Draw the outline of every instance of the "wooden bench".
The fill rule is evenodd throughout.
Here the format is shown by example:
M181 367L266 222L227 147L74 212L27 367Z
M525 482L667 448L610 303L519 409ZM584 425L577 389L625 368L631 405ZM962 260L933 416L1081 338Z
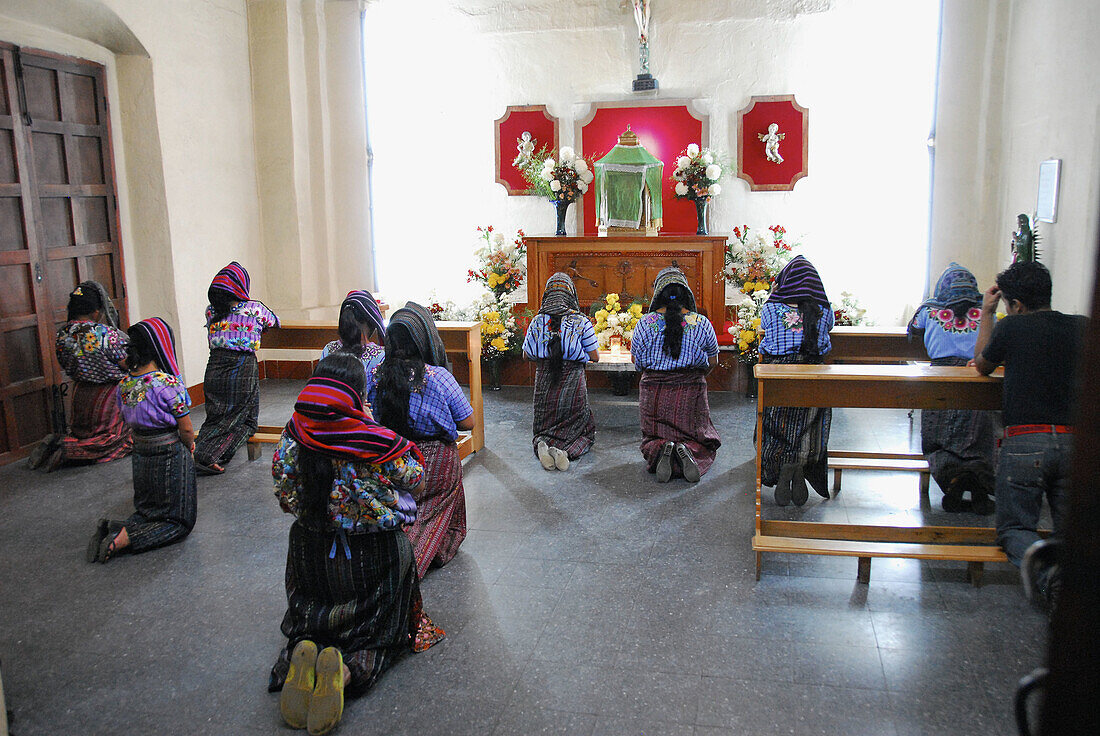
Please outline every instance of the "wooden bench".
M467 361L469 373L470 403L474 411L475 425L469 433L460 433L457 443L460 459L484 448L484 415L481 373L481 335L479 322L440 321L436 324L448 355L452 360L459 359ZM310 350L318 353L337 335L337 324L312 322L308 323L284 323L279 327L264 331L263 348L270 349ZM262 445L278 442L284 426L261 425L248 442L248 460L255 460L262 456Z
M893 364L915 361L924 363L929 359L922 340L909 341L906 328L898 327L836 326L830 332L831 351L824 357L827 364L840 363Z
M995 409L1001 407L1002 371L988 377L979 375L971 368L922 365L830 365L760 364L754 368L758 383L757 436L763 437L763 408L777 406L846 408ZM761 449L758 445L756 462L755 531L752 543L756 556L756 575L759 580L762 552L852 556L859 560L857 578L861 582L868 582L872 557L908 557L918 559L946 559L967 561L971 583L980 585L984 562L1005 561L1004 553L995 545L995 530L988 528L950 527L892 527L814 522L765 520L762 513ZM877 453L862 453L878 457L843 457L838 454L837 461L850 460L881 466L886 460L909 461L913 456L889 458Z
M833 472L832 490L837 493L841 490L842 474L844 470L861 470L915 472L920 474L919 490L922 496L928 496L930 485L930 468L923 455L907 453L882 453L829 450L828 466Z

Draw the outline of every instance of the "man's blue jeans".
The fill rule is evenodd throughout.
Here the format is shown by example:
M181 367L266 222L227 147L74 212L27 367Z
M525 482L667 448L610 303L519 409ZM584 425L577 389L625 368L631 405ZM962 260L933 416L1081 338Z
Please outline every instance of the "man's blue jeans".
M998 541L1013 564L1019 567L1027 548L1041 538L1036 531L1039 521L1044 494L1050 504L1056 536L1061 534L1070 477L1070 463L1073 434L1035 433L1007 437L1002 440L996 478L996 516Z

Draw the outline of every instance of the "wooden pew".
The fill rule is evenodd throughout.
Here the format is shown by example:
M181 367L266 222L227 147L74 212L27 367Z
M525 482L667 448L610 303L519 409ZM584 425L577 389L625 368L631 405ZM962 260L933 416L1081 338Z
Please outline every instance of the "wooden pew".
M934 367L927 365L835 365L761 364L754 367L758 384L757 437L763 437L763 408L779 406L848 408L1000 409L1003 372L988 377L979 375L970 367ZM853 556L859 559L858 577L861 582L868 582L872 557L966 560L972 584L979 585L984 563L1008 559L995 544L995 531L987 528L949 527L898 527L764 520L762 512L761 448L758 444L756 461L755 532L752 544L756 555L756 575L759 580L763 552Z
M470 380L470 404L474 411L475 425L471 433L460 433L458 443L459 457L463 458L482 449L484 445L484 418L481 373L481 335L479 322L440 321L436 324L450 360L467 360ZM279 327L264 331L262 348L267 349L286 349L319 351L336 337L338 326L334 323L309 322L305 323L284 323ZM248 456L251 461L260 458L262 445L277 442L284 426L262 425L248 442Z
M830 332L831 350L825 357L826 364L845 363L864 363L877 364L904 363L914 361L924 362L929 360L922 340L908 341L906 328L893 326L884 327L846 326L837 326Z

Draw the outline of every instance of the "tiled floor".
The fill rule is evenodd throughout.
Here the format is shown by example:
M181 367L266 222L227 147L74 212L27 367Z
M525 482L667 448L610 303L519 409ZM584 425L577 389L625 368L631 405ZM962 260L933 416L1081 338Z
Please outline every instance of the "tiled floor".
M962 564L875 560L870 585L858 585L852 559L767 556L762 581L752 579L753 404L734 394L711 394L713 415L725 445L702 483L657 485L640 462L636 402L604 392L592 393L599 431L596 449L566 473L544 472L529 450L530 391L508 389L486 397L487 447L464 468L470 531L460 553L447 567L429 573L423 584L425 606L449 636L441 645L398 664L369 695L349 703L339 734L686 734L700 736L731 734L1009 734L1013 682L1042 661L1045 619L1025 606L1013 568L988 569L984 588L969 587ZM267 672L280 645L287 518L273 500L268 462L247 463L242 453L225 476L200 479L199 521L192 536L177 546L96 566L83 563L84 544L98 515L125 516L131 492L129 461L38 475L18 465L0 469L0 656L14 734L289 734L278 717L276 696L266 693ZM838 499L780 511L764 499L769 516L791 518L989 524L991 518L937 513L939 493L933 485L931 508L921 509L915 475L850 474ZM901 411L848 411L835 416L832 447L905 449L919 442L919 428ZM298 383L271 380L263 383L262 423L285 422Z

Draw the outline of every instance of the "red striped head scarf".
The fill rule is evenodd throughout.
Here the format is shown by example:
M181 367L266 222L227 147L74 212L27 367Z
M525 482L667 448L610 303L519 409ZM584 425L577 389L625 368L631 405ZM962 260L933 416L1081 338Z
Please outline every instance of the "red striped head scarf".
M250 278L247 271L238 262L234 261L218 272L211 284L211 288L216 288L228 292L241 301L249 301Z
M323 455L339 459L380 464L393 460L412 450L419 463L424 461L415 444L369 418L363 410L362 397L346 383L332 378L315 377L310 379L297 399L291 419L286 428L289 434L302 445Z
M182 375L178 366L176 355L174 336L172 329L164 320L155 317L138 322L129 329L137 331L150 341L157 356L156 362L158 367L162 372L171 374L182 381Z

